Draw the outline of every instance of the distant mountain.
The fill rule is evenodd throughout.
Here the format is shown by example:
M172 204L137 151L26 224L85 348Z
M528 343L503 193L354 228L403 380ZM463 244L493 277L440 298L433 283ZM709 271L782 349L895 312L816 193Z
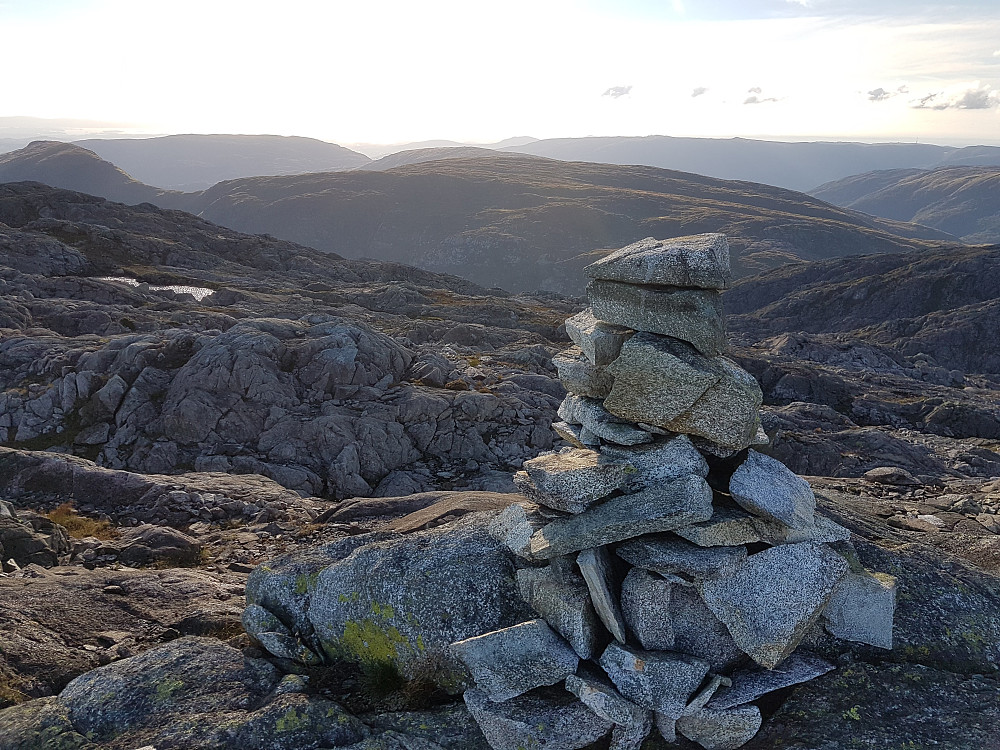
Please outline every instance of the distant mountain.
M724 179L745 180L799 190L808 190L821 184L856 174L878 170L904 168L931 168L948 165L1000 165L1000 147L989 146L949 147L926 144L825 142L785 142L745 139L684 138L656 135L644 137L602 137L546 139L507 148L522 153L572 161L645 165L692 172Z
M363 170L382 171L405 165L456 158L467 158L516 155L512 152L498 151L490 148L471 146L450 146L444 147L424 148L400 151L379 158L359 168Z
M401 152L435 148L461 148L468 147L488 149L500 149L508 147L515 147L537 141L539 139L528 136L516 136L492 143L468 143L442 139L403 143L389 144L359 143L346 144L355 150L375 159Z
M458 274L481 284L515 290L545 289L576 294L584 290L583 266L612 249L647 236L665 237L719 230L729 235L737 276L792 262L872 252L902 252L953 238L933 230L878 219L833 207L803 194L762 185L721 180L652 168L564 162L516 155L493 156L416 163L383 171L359 171L235 180L218 185L200 194L191 210L212 221L244 231L266 233L350 257L369 257L408 263L431 270Z
M370 161L368 157L335 144L310 138L267 135L172 135L157 138L135 139L97 139L78 141L76 145L86 148L119 166L139 181L163 188L191 191L203 189L224 180L261 175L280 175L348 169L362 166Z
M19 150L0 155L0 183L24 181L35 181L62 188L86 193L125 203L157 202L164 191L149 186L135 180L128 174L113 164L102 159L94 152L72 144L53 141L36 141Z
M936 228L962 238L965 242L976 243L1000 242L1000 168L974 167L950 167L931 170L892 170L872 172L825 184L811 192L814 196L836 205L895 220L913 222Z

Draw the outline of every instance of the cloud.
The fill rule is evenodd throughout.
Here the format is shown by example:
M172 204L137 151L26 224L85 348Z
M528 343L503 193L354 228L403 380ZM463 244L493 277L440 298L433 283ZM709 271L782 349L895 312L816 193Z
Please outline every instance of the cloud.
M995 57L1000 57L1000 49L997 49L999 50L994 51L992 56Z
M616 99L622 96L629 94L633 86L629 85L627 86L616 86L608 88L601 96L610 96Z
M753 104L759 104L776 102L779 100L774 97L761 98L755 95L746 98L743 103L744 105Z
M892 97L892 93L881 87L871 90L867 92L869 101L876 102L884 101Z
M708 91L708 87L698 87L694 89L691 94L691 97L694 98L704 95Z
M929 109L941 111L950 109L969 110L982 110L994 108L1000 105L1000 92L992 90L991 86L984 84L958 91L946 96L945 92L937 92L926 95L910 103L911 108L918 109Z
M754 94L759 94L763 93L761 87L753 87L749 89L748 89L747 93Z

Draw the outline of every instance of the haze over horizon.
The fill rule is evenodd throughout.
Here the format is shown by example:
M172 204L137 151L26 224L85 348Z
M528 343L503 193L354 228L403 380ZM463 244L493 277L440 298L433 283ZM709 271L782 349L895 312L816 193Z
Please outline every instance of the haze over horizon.
M1000 7L987 0L961 0L946 6L921 2L881 1L877 13L856 0L689 0L655 1L553 0L542 5L521 0L473 5L447 0L417 5L400 1L326 3L307 0L196 3L192 0L138 3L121 0L0 0L0 23L8 59L31 60L30 73L9 79L0 115L97 120L98 129L130 135L181 133L262 133L308 136L343 144L402 143L433 139L488 143L519 135L553 137L662 135L785 139L896 140L949 144L1000 143Z

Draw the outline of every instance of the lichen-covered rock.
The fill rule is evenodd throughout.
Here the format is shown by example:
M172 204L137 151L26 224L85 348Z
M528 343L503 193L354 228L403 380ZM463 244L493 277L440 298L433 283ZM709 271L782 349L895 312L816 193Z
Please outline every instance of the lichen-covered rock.
M601 656L600 664L617 688L626 699L642 707L673 717L681 717L692 693L701 683L710 668L708 662L680 653L646 651L612 643Z
M775 668L796 647L811 625L816 622L836 585L848 570L848 563L843 557L824 545L803 543L775 547L749 556L732 573L700 583L699 589L706 604L726 626L739 646L758 663L768 668Z
M780 461L750 449L745 461L739 466L730 479L729 490L735 502L751 513L795 529L801 529L814 525L815 497L808 483L790 471Z
M736 750L744 745L755 736L762 724L762 717L758 706L750 705L724 710L705 709L692 715L679 718L676 725L677 732L696 742L707 750Z
M585 272L592 278L648 285L664 285L724 290L732 283L728 241L723 233L707 233L660 240L649 237L624 247L585 267Z
M517 571L517 579L521 595L531 608L536 612L557 632L567 641L581 659L593 659L606 644L607 636L593 605L587 584L580 576L569 571L558 572L551 565L543 568L525 568Z
M867 644L884 649L892 649L893 643L892 633L895 607L896 579L886 575L874 576L867 572L852 572L847 574L835 588L823 614L824 626L829 633L845 640Z
M815 679L833 670L834 665L816 656L796 652L787 658L784 662L773 669L756 668L740 670L731 675L731 685L721 688L709 702L708 707L715 710L724 710L750 703L771 692Z
M592 364L599 367L609 364L618 357L623 343L635 333L632 329L611 324L597 319L589 307L583 311L567 319L565 325L568 336L577 345Z
M577 345L562 352L554 357L552 361L557 370L559 378L566 390L571 393L583 396L602 399L610 392L613 382L613 377L603 367L595 366Z
M595 279L586 288L594 315L599 319L640 331L665 335L688 342L706 356L717 356L726 350L725 326L720 292L713 290L689 289L667 286L645 286Z
M291 633L290 629L268 610L256 604L250 604L243 610L242 623L247 633L264 647L268 652L277 657L295 660L305 664L313 665L321 663L320 658Z
M478 688L484 692L492 702L502 702L536 688L556 684L575 672L580 659L566 642L550 628L544 620L537 619L452 643L449 650L468 668Z
M635 471L627 464L602 460L602 454L596 451L568 448L556 453L547 453L525 462L523 467L531 483L515 478L515 483L529 498L554 509L572 513L580 513L622 487Z
M711 490L703 478L697 475L690 475L632 494L612 498L578 515L554 521L535 533L531 541L531 554L543 559L617 542L647 533L670 530L709 519L712 515Z
M69 708L53 697L39 699L0 710L0 750L100 750L98 745L76 729L71 720Z
M609 733L613 723L602 718L564 689L559 687L535 691L501 703L490 702L484 692L474 689L467 690L464 696L465 702L493 750L581 750Z

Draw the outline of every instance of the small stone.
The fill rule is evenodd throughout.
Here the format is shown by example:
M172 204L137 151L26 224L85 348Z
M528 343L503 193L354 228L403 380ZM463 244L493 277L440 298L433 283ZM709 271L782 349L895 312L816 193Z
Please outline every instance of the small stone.
M530 554L541 560L586 549L614 543L644 534L670 530L709 519L712 514L711 489L701 476L689 475L630 495L613 497L581 514L553 521L534 534L530 544Z
M682 715L691 695L701 683L710 668L708 662L683 654L647 651L611 643L599 659L601 666L624 697L637 705L676 718Z
M709 702L708 707L715 710L724 710L752 702L769 693L814 679L833 670L834 666L821 658L806 654L794 653L775 669L763 669L759 668L737 671L731 675L732 684L728 687L721 688Z
M721 290L729 287L732 281L728 241L723 233L707 233L659 240L649 237L624 247L585 267L584 271L592 278L618 281L634 284L679 286Z
M744 546L699 547L675 536L642 536L623 544L616 549L617 555L633 566L665 575L677 575L689 581L711 579L730 572L748 555Z
M764 542L773 545L801 543L806 542L828 543L851 540L851 532L844 527L822 516L816 515L812 525L799 529L790 528L781 524L758 518L754 520L754 525Z
M836 586L823 614L824 626L831 635L849 641L863 643L885 649L892 649L896 580L893 576L850 572Z
M622 487L634 470L625 464L619 464L601 460L602 454L596 451L585 449L568 448L556 453L544 454L525 462L523 466L524 471L515 475L515 485L530 499L553 509L571 513L580 513Z
M522 598L557 632L566 640L581 659L595 658L607 641L607 636L592 603L589 589L583 579L577 574L559 570L550 565L544 568L525 568L517 571L517 579Z
M663 713L654 713L654 723L661 736L666 742L671 743L676 742L676 727L677 717L669 716Z
M565 398L558 410L558 416L563 420L572 424L580 424L595 435L604 440L622 445L634 445L651 442L654 438L651 434L637 428L607 411L600 401L570 394Z
M723 711L705 709L693 715L679 718L676 727L682 735L699 744L707 750L737 750L755 736L761 727L762 719L759 708L753 704Z
M496 515L486 528L489 535L498 541L518 556L527 559L533 559L530 550L531 537L549 521L534 513L528 514L522 505L514 503Z
M863 478L873 483L901 486L918 486L922 483L906 470L899 467L891 467L885 466L875 468L868 471L863 474Z
M581 551L577 557L577 563L589 589L592 602L599 617L613 637L620 643L626 643L625 623L618 603L617 586L611 558L605 546Z
M703 456L696 450L687 435L673 435L665 439L658 439L649 444L632 447L625 447L613 445L602 446L601 453L606 460L613 463L627 464L636 470L628 477L628 487L633 490L642 489L689 474L696 474L704 477L708 475L709 467Z
M749 450L745 461L737 468L730 480L729 489L734 501L750 513L795 529L803 529L813 525L815 509L815 495L807 482L793 473L779 461L753 450Z
M640 568L633 568L627 574L622 584L621 605L622 614L630 632L645 650L673 650L675 637L671 615L671 597L673 584Z
M493 750L522 750L541 748L548 750L581 750L608 734L612 730L613 723L602 718L563 688L535 691L501 703L491 702L483 691L476 689L467 690L464 695L465 703Z
M573 446L579 448L584 448L590 445L598 445L600 442L599 438L584 444L582 433L583 431L579 425L574 425L561 421L552 423L553 430L564 440L568 442Z
M566 689L577 697L599 716L618 725L627 726L646 723L650 718L650 710L639 706L627 700L609 683L600 680L572 675L566 679Z
M119 585L108 585L103 587L102 591L107 594L116 595L125 595L126 593L125 589Z
M611 324L597 319L589 307L582 312L567 319L565 325L568 336L577 345L592 364L599 367L609 364L618 357L623 343L635 333L632 329Z
M732 685L732 681L730 678L716 674L714 675L710 674L708 678L708 683L692 698L690 703L685 708L684 715L689 716L699 712L705 707L717 691L722 687L728 687Z
M595 279L588 284L587 292L594 315L599 319L640 331L668 336L688 342L704 355L710 357L719 355L726 350L726 342L721 294L714 290L688 289L671 286L645 286Z
M715 508L711 518L703 522L675 529L674 533L695 544L702 547L733 546L758 543L763 540L754 518L740 509L727 506L720 506Z
M645 722L628 725L615 725L612 732L609 750L640 750L646 738L652 730L652 711Z
M569 645L552 630L544 620L537 619L453 643L449 649L469 670L478 686L492 701L501 702L522 694L537 687L556 684L575 672L579 659Z
M578 346L574 346L553 357L553 363L557 370L560 381L568 392L578 395L600 399L606 397L610 391L613 383L613 378L605 368L593 365Z
M705 581L699 585L703 600L729 631L740 648L762 666L772 669L788 656L818 617L829 599L835 586L849 569L846 560L828 547L816 544L804 543L774 547L750 556L731 574Z

